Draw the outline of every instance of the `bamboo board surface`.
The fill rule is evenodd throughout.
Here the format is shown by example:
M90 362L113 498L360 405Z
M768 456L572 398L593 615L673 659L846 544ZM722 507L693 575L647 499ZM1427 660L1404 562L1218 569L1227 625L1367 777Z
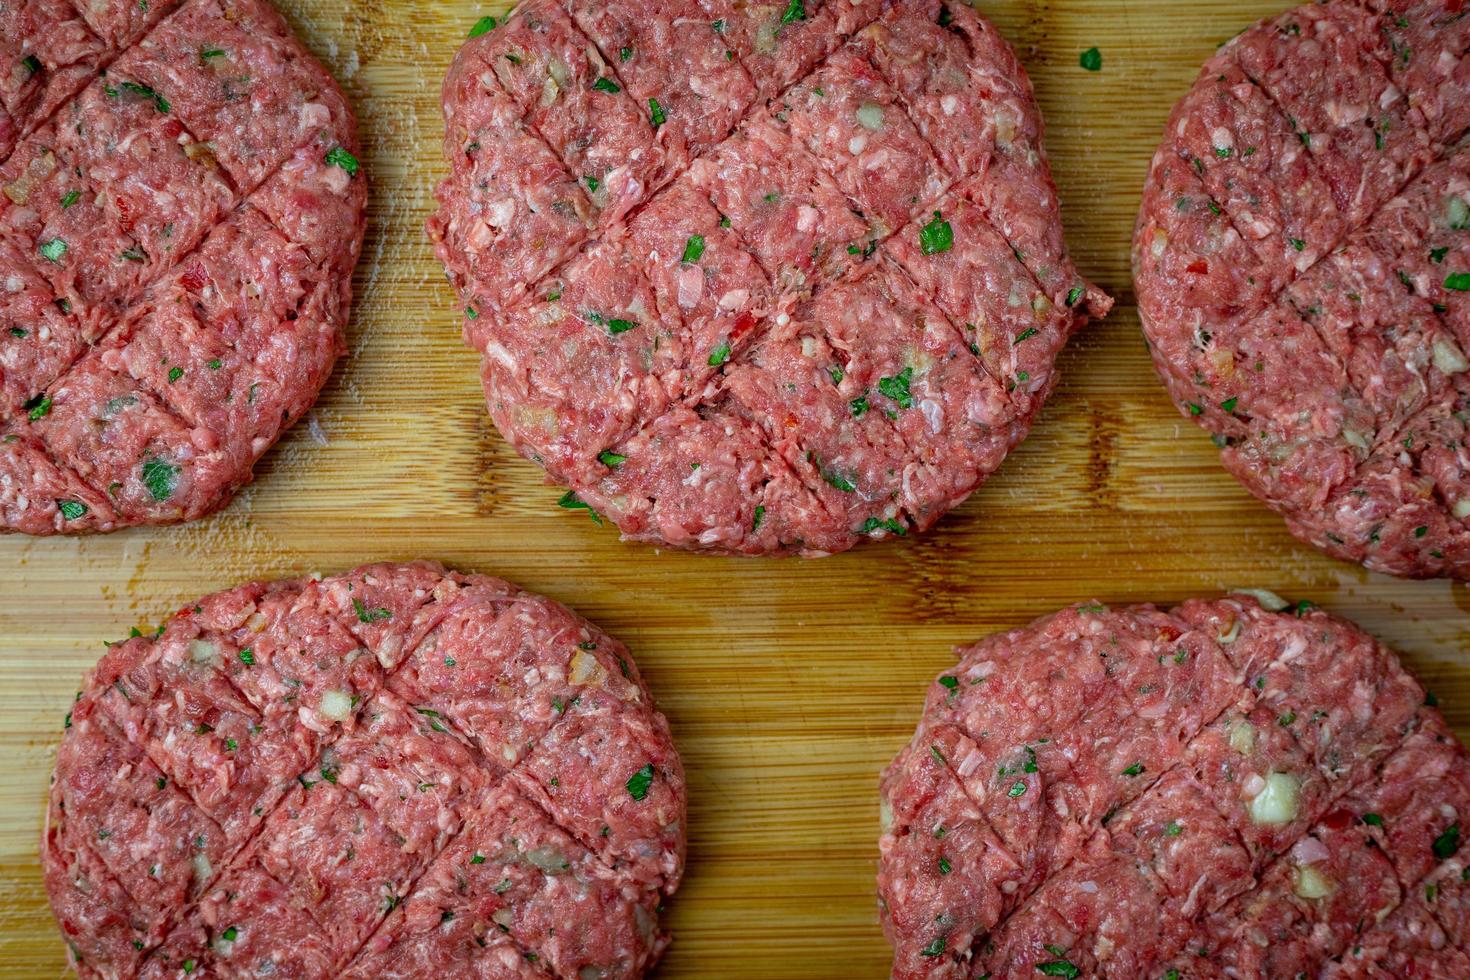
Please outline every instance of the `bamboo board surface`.
M1361 623L1401 651L1463 734L1470 729L1470 591L1458 583L1396 581L1330 560L1297 542L1224 473L1205 434L1177 416L1150 368L1132 300L1127 251L1141 183L1169 109L1219 42L1287 3L1256 0L978 0L1019 51L1039 92L1072 247L1082 271L1120 299L1112 318L1079 336L1062 358L1063 381L1032 435L995 479L930 533L815 562L702 558L619 542L614 532L555 505L559 494L498 438L483 411L475 356L460 345L456 303L420 231L440 175L438 82L469 25L507 4L381 0L279 0L305 40L344 83L360 115L373 197L347 358L309 418L265 458L256 483L219 516L183 528L136 530L85 540L0 539L0 974L51 978L65 973L64 951L47 906L36 854L48 779L67 704L103 644L204 594L251 579L343 570L368 560L426 558L507 578L566 603L628 642L670 719L690 777L689 873L664 918L676 936L658 977L874 977L887 974L874 897L878 772L912 733L926 685L951 660L950 647L1084 599L1170 603L1247 584L1318 602ZM1077 56L1094 45L1103 53L1101 73L1082 71Z

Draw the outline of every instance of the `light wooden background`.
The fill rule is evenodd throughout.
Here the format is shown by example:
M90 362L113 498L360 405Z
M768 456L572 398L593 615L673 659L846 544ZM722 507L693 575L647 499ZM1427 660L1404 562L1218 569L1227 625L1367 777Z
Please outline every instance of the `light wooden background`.
M816 562L711 559L623 544L581 513L561 510L535 467L512 454L490 427L480 398L475 357L460 345L455 302L420 232L440 172L438 82L468 26L505 4L395 0L283 0L302 36L344 82L360 114L374 193L348 358L313 413L268 456L255 484L220 516L183 528L131 531L85 541L0 539L0 975L51 978L64 972L64 954L44 898L35 851L56 738L80 675L113 639L201 595L248 579L344 569L365 560L433 557L464 569L501 575L569 604L628 642L670 718L690 776L689 872L666 917L676 936L660 977L876 977L887 971L874 900L877 773L912 732L925 684L950 661L950 647L1085 598L1166 603L1248 584L1315 601L1360 622L1403 651L1462 731L1470 727L1470 593L1460 584L1396 582L1328 559L1297 543L1220 469L1207 437L1173 411L1149 366L1132 302L1127 249L1141 182L1169 109L1219 42L1286 4L1245 0L979 0L1027 62L1043 104L1072 247L1084 272L1120 298L1112 319L1083 333L1061 359L1065 379L1034 433L997 478L930 534ZM1078 53L1096 45L1104 57L1100 74L1080 70Z

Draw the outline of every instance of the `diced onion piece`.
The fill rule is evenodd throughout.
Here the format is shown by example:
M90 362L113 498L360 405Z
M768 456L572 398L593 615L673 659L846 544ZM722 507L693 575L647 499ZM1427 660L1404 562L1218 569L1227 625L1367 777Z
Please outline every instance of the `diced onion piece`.
M1236 618L1224 632L1217 635L1217 639L1221 644L1226 645L1232 644L1239 637L1242 627L1241 621Z
M543 846L528 851L525 855L528 862L539 869L549 874L555 874L565 872L570 866L565 856L558 848L550 846Z
M1232 749L1243 755L1248 755L1254 752L1256 739L1256 729L1252 723L1243 720L1231 725L1229 737L1229 744Z
M508 929L514 924L514 914L511 908L505 907L495 911L491 916L492 921L498 925Z
M1451 195L1446 202L1446 214L1449 226L1453 229L1464 229L1470 226L1470 206L1465 199L1457 195Z
M572 656L570 664L569 677L570 682L577 685L585 685L602 686L608 678L608 674L605 668L595 657L584 651L578 651Z
M1162 257L1168 245L1169 239L1167 233L1162 229L1156 229L1154 233L1150 248L1151 254L1156 259Z
M892 804L886 796L880 798L880 807L879 811L880 823L880 833L885 834L889 833L892 828L894 820L894 814Z
M1272 772L1265 779L1265 788L1249 802L1250 817L1254 823L1279 825L1289 823L1297 816L1300 799L1300 787L1297 778L1289 774Z
M195 881L202 885L210 880L213 874L212 865L207 855L202 851L195 851L191 860L192 868Z
M189 642L188 647L190 658L195 663L211 662L216 658L218 651L216 644L206 640L194 639Z
M884 118L884 111L882 106L871 102L864 102L856 111L856 117L859 124L870 131L878 131L883 128Z
M1432 362L1437 369L1448 376L1470 370L1470 361L1453 341L1446 338L1441 337L1434 340L1432 346Z
M1351 429L1344 429L1342 433L1344 440L1354 447L1366 451L1371 450L1371 442L1364 434Z
M1291 604L1270 590L1250 588L1233 589L1232 593L1244 595L1254 598L1262 608L1272 612L1278 612L1287 608Z
M1336 890L1336 884L1313 865L1298 868L1294 890L1297 895L1305 899L1320 899L1330 897Z
M1455 517L1463 520L1470 516L1470 498L1463 498L1456 501L1453 506L1453 512Z
M344 692L337 690L327 690L322 695L318 711L322 716L335 721L346 721L350 716L353 708L351 696Z

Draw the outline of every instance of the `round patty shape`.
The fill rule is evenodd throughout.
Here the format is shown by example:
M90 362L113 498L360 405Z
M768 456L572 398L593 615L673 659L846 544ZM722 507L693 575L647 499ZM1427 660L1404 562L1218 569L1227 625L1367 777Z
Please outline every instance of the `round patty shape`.
M225 505L279 435L313 404L340 353L365 221L366 179L359 171L355 120L340 90L266 0L89 0L22 0L0 6L0 191L0 530L39 534L93 532L194 519Z
M558 604L498 580L417 563L367 566L341 576L247 585L199 600L152 633L116 643L83 681L59 748L42 851L47 890L74 964L82 976L360 978L523 977L618 978L642 976L669 942L656 921L660 902L678 886L684 862L685 780L670 734L624 645Z
M1425 693L1391 653L1351 623L1263 594L1187 603L1172 611L1080 605L959 651L959 662L932 685L916 735L883 775L879 887L885 930L895 948L895 977L1189 977L1397 976L1403 964L1417 963L1420 976L1470 976L1470 846L1470 761Z
M1079 277L1065 250L1058 201L1042 145L1042 121L1023 67L992 26L959 2L662 0L532 0L461 48L443 85L448 175L428 230L466 306L465 339L481 353L490 414L506 439L571 491L561 504L609 516L628 538L718 553L820 555L929 526L978 487L1022 438L1055 382L1054 360L1071 333L1111 301Z
M1133 263L1141 316L1157 367L1181 411L1210 431L1226 466L1252 493L1285 516L1292 533L1333 555L1396 575L1470 577L1470 451L1465 448L1470 392L1470 152L1461 139L1470 122L1470 25L1459 0L1342 0L1298 8L1252 27L1220 49L1173 113L1149 175L1135 237Z

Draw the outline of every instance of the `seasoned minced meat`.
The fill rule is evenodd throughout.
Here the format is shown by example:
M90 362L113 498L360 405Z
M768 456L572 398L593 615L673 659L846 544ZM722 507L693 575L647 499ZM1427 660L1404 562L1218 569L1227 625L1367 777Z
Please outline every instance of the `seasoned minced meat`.
M1294 10L1254 26L1221 48L1174 111L1147 182L1134 245L1134 272L1143 323L1157 367L1180 411L1209 430L1230 473L1285 518L1292 533L1334 555L1389 574L1470 577L1470 413L1470 150L1461 139L1470 123L1470 24L1458 0L1337 0Z
M1112 302L1078 275L1067 253L1037 107L1025 71L995 29L962 2L854 0L737 3L730 0L529 0L503 22L483 21L456 57L442 90L450 171L428 230L466 308L465 337L481 354L490 414L507 440L570 491L562 503L611 518L629 538L718 553L819 555L931 525L978 487L1023 437L1055 382L1054 360L1070 335Z
M67 718L53 781L42 855L48 892L73 963L82 977L280 977L426 980L451 976L611 978L643 976L668 943L656 914L683 874L685 807L684 775L667 727L624 646L559 605L497 580L416 564L367 566L338 577L246 585L199 600L152 633L116 643L87 677Z
M35 534L91 532L193 519L224 505L283 431L311 407L343 348L352 277L365 225L366 179L360 170L355 120L340 90L265 0L90 0L26 0L0 6L0 242L0 529Z
M959 662L931 687L916 735L883 776L879 890L884 929L895 948L894 977L1011 977L1220 978L1470 976L1470 847L1470 760L1427 695L1390 652L1353 625L1301 604L1293 609L1266 593L1189 602L1171 611L1080 605L959 651Z

